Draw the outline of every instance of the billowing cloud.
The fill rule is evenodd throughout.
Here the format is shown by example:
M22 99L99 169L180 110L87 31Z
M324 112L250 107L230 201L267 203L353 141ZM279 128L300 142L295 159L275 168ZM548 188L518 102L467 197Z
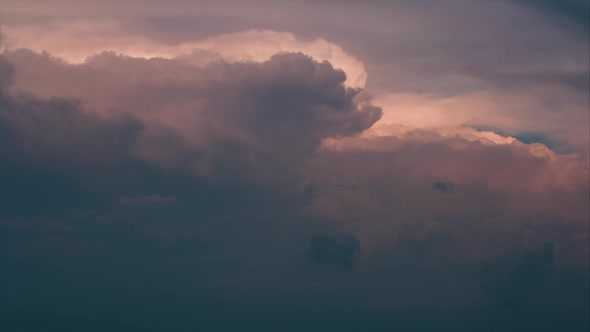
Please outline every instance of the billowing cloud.
M281 169L294 168L313 152L323 139L330 137L334 138L358 134L369 127L380 118L380 109L369 104L368 99L361 91L344 87L345 73L335 69L327 62L319 63L302 54L281 54L261 63L216 63L202 68L164 59L145 60L105 53L95 57L81 65L70 65L48 56L22 50L7 53L7 58L16 65L16 82L12 88L50 97L79 98L89 108L103 114L119 111L131 113L149 124L148 133L142 137L147 142L138 146L139 153L148 159L195 170L202 173L243 172L238 167L245 167L255 176ZM162 125L173 130L178 141L173 149L179 149L183 151L175 154L170 148L158 147L163 142L152 139ZM62 84L54 84L52 77L60 76ZM216 166L218 162L228 163L229 168ZM224 149L229 155L218 153Z
M38 52L46 51L71 63L83 63L87 58L106 51L134 57L178 59L196 65L203 65L219 59L231 62L261 62L270 59L274 54L284 52L302 52L319 61L328 61L337 68L344 70L347 74L346 85L361 88L366 84L367 74L363 63L337 45L320 38L313 40L299 40L292 33L267 30L251 30L217 36L195 41L188 41L178 45L163 44L142 36L129 35L119 22L111 20L94 21L61 21L53 22L49 27L3 26L3 49L27 48Z
M525 91L517 89L469 93L445 97L433 97L415 94L388 94L376 98L375 104L383 108L383 118L380 125L399 124L415 128L441 129L446 130L453 127L468 127L493 130L507 136L516 136L527 133L533 133L547 137L560 152L570 152L587 153L589 146L587 135L590 119L587 110L589 106L587 94L558 87L553 88L541 87L529 88Z
M589 217L586 203L590 193L586 159L579 156L559 156L540 144L526 145L517 141L511 144L498 144L467 140L459 135L447 137L426 131L413 131L401 137L389 136L358 137L327 143L309 166L308 173L314 189L307 207L310 212L331 220L359 236L367 252L389 244L405 225L423 222L435 229L444 225L448 219L461 224L472 222L482 226L477 232L484 232L487 222L515 232L532 219L554 218L564 224L585 225ZM482 240L477 249L470 249L473 255L482 255L490 249ZM450 190L449 182L456 189L450 195L442 195L432 187L440 182L435 188ZM497 245L490 235L490 244L493 248Z
M89 1L98 10L87 18L73 2L56 19L54 6L29 8L15 2L7 6L12 18L2 25L4 48L0 57L0 261L0 310L8 315L8 330L66 330L75 324L89 331L158 331L313 330L372 331L389 330L453 331L588 330L590 182L587 151L588 113L583 47L570 44L578 37L543 23L545 17L510 1L477 4L458 1L445 10L439 5L376 3L369 13L361 4L339 9L326 2L284 17L285 4L258 13L251 10L221 19L241 25L253 17L268 16L268 20L232 31L191 33L191 23L176 18L184 12L217 18L225 5L176 5L121 3L119 10L135 19L103 18L111 9ZM526 49L547 50L545 41L530 40L535 26L559 47L530 56ZM348 39L339 33L313 29L326 25L359 30ZM305 16L310 24L292 33L275 32ZM170 39L170 22L179 23L177 39ZM516 21L532 28L508 34ZM160 24L168 26L156 36L147 34ZM515 54L497 58L510 45ZM377 81L366 81L365 67Z

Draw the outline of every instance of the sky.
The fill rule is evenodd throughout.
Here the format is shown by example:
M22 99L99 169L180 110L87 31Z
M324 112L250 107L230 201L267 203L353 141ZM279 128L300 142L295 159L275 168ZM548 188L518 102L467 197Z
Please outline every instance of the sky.
M0 295L0 331L587 331L590 327L590 4L589 0L239 1L22 1L0 0Z

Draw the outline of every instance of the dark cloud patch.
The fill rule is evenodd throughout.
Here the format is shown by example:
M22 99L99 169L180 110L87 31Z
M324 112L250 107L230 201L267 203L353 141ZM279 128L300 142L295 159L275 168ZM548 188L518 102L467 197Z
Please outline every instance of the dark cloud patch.
M313 236L310 240L306 252L306 256L310 259L321 264L341 267L350 268L358 256L360 249L360 242L358 238L352 234L346 233L334 235L322 234Z
M13 65L7 60L5 56L1 55L0 56L0 89L4 89L8 87L14 83L15 73L15 69Z
M381 115L380 109L371 105L361 91L344 88L345 75L326 62L319 63L302 54L281 54L264 63L216 63L205 68L191 67L171 60L157 59L153 60L137 59L106 53L96 56L83 65L69 65L46 54L39 54L26 50L17 50L2 57L2 66L14 69L17 85L1 93L0 154L11 159L2 166L4 176L9 179L6 194L10 210L43 212L42 206L59 211L67 205L73 207L93 199L105 204L118 201L120 197L146 197L156 191L164 196L178 191L184 196L224 195L229 205L234 199L249 201L282 194L265 192L270 187L289 193L296 184L301 167L325 138L356 135L372 125ZM183 177L183 188L200 183L192 189L174 188ZM31 87L26 95L20 92L20 83ZM31 187L39 194L26 196ZM60 84L51 83L56 76L61 77ZM37 209L27 209L28 204L38 204ZM269 205L261 200L252 206Z
M590 1L586 0L513 0L536 9L546 14L559 20L563 20L564 19L574 24L583 32L590 35Z
M138 195L140 196L130 197L124 196L119 198L118 201L120 204L134 206L148 206L152 205L159 206L168 206L173 205L178 203L175 196L170 196L148 195Z
M119 170L127 168L134 162L132 152L142 128L141 121L131 116L123 115L110 119L82 111L79 104L75 101L60 99L47 100L25 95L13 96L0 90L0 155L4 158L0 168L0 175L4 184L0 192L4 207L2 215L17 213L44 215L66 209L75 210L88 207L91 201L100 200L99 192L123 177Z
M439 181L435 181L432 185L433 188L443 193L447 193L452 192L455 190L455 186L451 182Z
M544 145L558 152L563 153L572 153L575 151L568 151L566 146L561 146L554 142L549 138L544 135L536 133L519 133L511 136L526 144L539 143Z
M480 270L482 287L483 291L496 300L499 307L512 311L523 307L523 304L529 302L531 296L544 284L554 271L555 257L555 253L554 244L548 243L538 249L524 250L518 246L489 262L483 262Z
M582 331L590 327L590 316L581 313L590 310L588 294L590 290L588 279L590 275L587 268L564 268L559 266L556 245L549 242L528 248L524 248L517 244L507 251L488 261L481 263L474 278L491 306L486 310L488 315L494 315L496 320L490 320L489 328L493 330L505 327L516 330L520 327L534 328L534 330L545 331L563 330Z
M315 189L313 183L309 183L305 185L302 192L302 197L304 204L309 204L309 203L313 198Z

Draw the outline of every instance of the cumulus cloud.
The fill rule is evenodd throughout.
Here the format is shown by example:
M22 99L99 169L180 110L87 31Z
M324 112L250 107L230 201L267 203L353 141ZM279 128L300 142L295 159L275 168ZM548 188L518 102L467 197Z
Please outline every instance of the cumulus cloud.
M12 64L3 56L0 56L0 72L2 72L2 78L0 78L0 89L6 88L7 87L13 84L14 76L14 68Z
M117 165L138 162L211 180L282 186L289 193L301 188L303 180L313 184L302 199L311 215L330 220L333 225L357 232L368 248L381 246L406 223L425 218L433 220L441 216L460 218L495 218L500 215L511 220L538 214L548 214L572 223L581 223L588 217L582 201L587 198L588 176L582 155L558 155L542 144L524 144L513 138L467 128L416 128L396 125L370 127L379 119L381 112L363 91L345 87L345 74L325 62L320 63L302 54L279 54L262 63L217 62L204 67L196 67L176 60L135 58L107 53L93 57L83 64L69 64L45 54L18 50L4 53L14 70L14 80L9 88L12 93L23 91L46 97L77 98L79 103L63 100L40 100L23 96L18 103L6 94L7 109L26 109L22 112L5 111L6 123L18 125L14 132L25 137L21 144L35 138L40 146L50 144L37 159L66 160L71 153L82 157L74 159L82 173L97 169L98 165ZM451 200L444 202L430 190L441 178L462 189ZM16 122L14 114L26 114L41 121ZM95 133L84 126L106 128ZM51 77L62 77L61 84L54 84ZM106 138L90 142L92 136ZM558 198L561 204L549 204Z
M140 144L138 152L148 159L172 165L190 168L202 173L244 172L237 167L246 167L252 175L297 168L296 164L303 162L326 137L335 138L359 134L380 118L380 109L370 104L368 98L359 90L343 86L346 76L342 71L336 70L327 62L318 63L303 54L280 54L263 63L217 63L201 68L165 59L146 60L104 53L89 60L83 65L69 65L47 55L33 53L27 50L6 53L7 58L16 65L16 82L13 88L49 97L79 98L89 108L108 115L112 110L130 112L150 125L145 140L154 144ZM161 125L174 131L178 141L174 146L178 153L171 155L169 149L157 148L163 142L151 139ZM59 75L61 84L52 84L54 75Z
M271 58L274 54L284 52L302 52L319 61L329 61L334 67L344 70L347 74L346 85L360 89L366 84L367 74L363 63L337 45L320 38L312 40L300 40L291 33L268 30L249 30L241 32L225 34L200 40L188 41L178 45L160 43L144 36L129 34L119 22L111 19L96 21L57 21L47 26L9 26L3 27L4 40L2 49L10 49L27 48L38 52L45 51L72 63L84 63L88 57L107 51L134 57L175 59L195 65L204 65L216 60L222 60L230 62L262 62Z
M558 87L553 88L528 86L525 90L517 89L498 91L492 90L454 95L445 97L434 97L417 94L390 94L377 97L374 103L383 108L383 117L379 124L385 126L393 124L439 131L444 130L452 132L451 128L455 127L488 128L509 137L525 133L535 133L547 137L560 152L568 152L587 153L589 146L587 135L588 129L587 124L590 120L587 110L589 106L586 94ZM467 134L473 137L475 133L467 133L462 129L463 133L454 129L457 134ZM504 139L498 135L497 139Z
M554 115L531 125L520 107L522 95L499 105L478 94L434 101L422 95L397 104L397 93L387 104L375 100L349 82L351 70L335 64L342 50L320 41L305 43L287 34L258 31L204 39L199 49L155 58L126 49L127 55L103 52L77 64L27 49L5 50L0 58L0 70L11 74L2 77L0 100L0 201L0 246L8 273L0 275L0 283L40 299L38 312L51 312L60 298L67 317L98 311L106 314L96 329L127 330L161 328L139 318L156 315L167 329L235 329L226 317L253 321L265 316L276 327L310 330L299 314L314 321L314 328L371 329L381 326L428 330L502 330L499 320L515 313L533 327L586 327L588 303L578 289L587 289L589 248L588 233L590 181L585 154L561 154L540 143L526 144L516 138L467 126L472 123L510 128L559 133L569 125L548 126ZM29 303L5 288L8 298L0 306L15 317ZM126 309L137 321L126 326L110 325ZM172 313L161 315L162 307L144 309L145 298L170 305ZM552 312L570 326L535 318ZM579 142L585 126L572 126L577 133L568 142ZM70 303L84 303L83 298L103 299L79 308ZM204 314L195 322L184 313L196 310ZM587 119L574 111L576 121ZM251 46L252 55L239 50ZM256 40L264 52L257 54Z
M500 229L506 227L515 233L526 220L542 217L559 219L562 224L585 225L589 217L585 201L589 199L589 178L585 157L557 155L542 145L527 145L516 141L511 144L482 143L478 140L472 141L458 135L449 137L428 131L412 130L401 136L364 136L328 142L322 146L322 150L307 166L307 173L313 186L313 192L307 206L309 213L331 220L358 235L368 253L386 245L397 236L404 225L424 222L437 229L448 220L466 223L477 220L478 226L497 222ZM479 255L491 249L482 243L477 250L472 249L472 254ZM452 195L440 195L440 191L448 192L454 190ZM497 245L490 241L492 247Z
M28 95L12 95L0 90L0 119L2 131L0 135L0 152L4 161L0 167L0 173L6 185L2 189L0 195L6 207L1 214L16 215L39 215L51 214L63 210L76 210L90 208L88 204L100 198L95 196L98 189L106 185L113 185L125 175L117 171L127 168L134 159L132 153L142 128L141 122L137 118L127 115L120 115L108 119L93 113L84 112L75 101L60 99L41 99Z
M308 183L302 199L311 215L332 220L337 227L358 231L363 242L381 245L386 237L395 235L403 224L412 220L446 216L488 218L500 215L516 218L545 213L576 223L585 220L587 214L581 203L587 195L588 179L583 157L558 155L542 144L524 144L513 138L467 128L415 128L396 125L370 127L380 118L381 112L363 91L345 87L345 74L325 62L317 62L303 54L279 54L262 63L217 62L203 67L196 67L179 60L135 58L108 53L98 55L81 64L69 64L51 56L26 50L6 51L2 60L15 71L9 94L4 93L6 122L22 144L49 146L35 160L66 158L70 155L79 155L74 161L83 173L98 169L99 165L115 165L141 162L173 172L187 173L197 178L207 178L217 181L243 181L268 185L282 183L294 192ZM449 193L456 186L462 187L451 200L443 203L428 187ZM44 97L77 98L79 102L9 96L23 91ZM132 196L121 193L115 197L149 197L145 192ZM565 204L547 204L558 195ZM475 206L472 212L461 209L462 205ZM52 77L62 77L59 85ZM106 128L95 131L86 128ZM40 143L25 143L34 139Z

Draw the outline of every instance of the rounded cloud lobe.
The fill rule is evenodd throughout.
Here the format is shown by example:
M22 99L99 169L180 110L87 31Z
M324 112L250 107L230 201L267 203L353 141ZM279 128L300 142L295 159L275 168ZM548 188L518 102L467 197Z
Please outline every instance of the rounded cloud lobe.
M57 20L45 27L11 26L3 27L4 49L27 48L38 52L46 51L72 63L83 63L87 58L104 51L136 57L177 59L195 65L204 65L216 60L223 60L229 62L262 62L268 60L275 54L283 52L303 52L318 61L328 61L338 68L347 72L346 84L351 87L360 88L364 87L368 76L363 63L337 45L320 38L308 41L298 39L292 33L267 30L249 30L241 32L225 34L200 40L187 41L177 45L162 44L143 36L130 35L122 24L114 20L82 21Z
M356 135L367 129L381 117L380 109L370 104L362 91L343 86L346 76L342 71L336 70L327 62L319 63L302 54L279 54L262 63L233 63L219 62L203 67L194 67L171 60L157 59L152 60L140 59L106 53L94 57L80 65L69 65L48 56L36 54L26 50L7 53L7 57L17 65L15 90L24 91L47 97L79 98L86 107L104 115L119 112L129 113L143 120L148 128L142 137L146 142L138 147L138 152L148 159L185 168L191 168L207 173L220 173L223 169L234 168L232 172L267 173L278 169L283 172L294 169L313 153L323 139ZM163 147L160 139L154 138L166 130L177 142L171 147ZM54 84L54 76L62 77L61 84ZM218 153L224 149L230 154Z

